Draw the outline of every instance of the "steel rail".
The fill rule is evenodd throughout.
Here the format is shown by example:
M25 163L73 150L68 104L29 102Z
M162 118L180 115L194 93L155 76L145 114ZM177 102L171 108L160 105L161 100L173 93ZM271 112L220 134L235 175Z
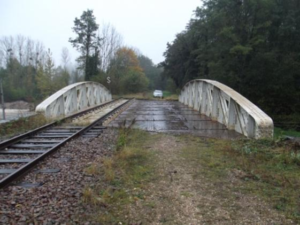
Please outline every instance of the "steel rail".
M66 121L66 120L81 116L84 114L102 107L108 104L110 104L116 101L121 99L122 98L118 98L118 99L106 102L102 104L79 112L66 117L59 121L55 121L51 123L47 124L33 130L29 131L25 133L9 139L4 141L0 143L0 150L5 148L15 143L24 139L41 131L52 126L56 125L61 122Z
M0 180L0 189L5 187L26 173L42 160L47 156L53 153L60 147L72 139L82 134L106 119L109 116L115 112L123 106L129 103L131 101L129 100L120 105L87 126L81 129L69 137L65 139L64 139L56 145L55 145L42 154L33 159L33 160L22 166L12 173ZM7 147L7 143L12 143L8 145L8 146L17 142L18 141L22 140L25 138L35 134L40 131L44 130L44 129L49 127L58 123L57 121L52 123L36 129L32 131L9 140L1 143L0 148L1 150L3 145ZM89 111L92 111L100 107L114 102L118 100L118 99L103 104L93 108L75 114L65 118L62 120L64 121L68 119L76 117ZM16 139L18 140L13 140Z

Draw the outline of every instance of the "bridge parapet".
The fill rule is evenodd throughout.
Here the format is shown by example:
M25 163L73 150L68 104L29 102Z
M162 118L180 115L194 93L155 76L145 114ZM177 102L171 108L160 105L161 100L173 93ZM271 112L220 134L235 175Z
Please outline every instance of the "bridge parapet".
M198 79L189 82L184 86L179 97L179 101L190 107L211 118L212 120L217 121L225 125L228 129L236 131L250 138L260 139L261 138L272 138L274 128L272 119L259 108L247 99L229 87L216 81L210 80Z
M73 84L69 85L58 91L49 97L41 103L36 107L36 112L44 113L46 117L52 117L67 116L77 112L103 103L111 100L112 96L110 92L106 87L99 83L93 82L80 82Z

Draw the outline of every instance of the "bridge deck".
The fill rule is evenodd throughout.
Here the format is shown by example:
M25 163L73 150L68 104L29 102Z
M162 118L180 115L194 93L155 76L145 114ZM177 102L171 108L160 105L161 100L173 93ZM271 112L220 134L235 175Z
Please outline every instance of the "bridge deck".
M109 123L109 127L118 127L126 121L126 126L129 126L135 118L135 121L133 127L150 131L174 133L191 133L195 135L227 139L234 139L243 137L236 132L227 129L223 124L213 121L208 117L200 114L196 111L176 101L158 101L136 100L130 107L119 115L116 119Z

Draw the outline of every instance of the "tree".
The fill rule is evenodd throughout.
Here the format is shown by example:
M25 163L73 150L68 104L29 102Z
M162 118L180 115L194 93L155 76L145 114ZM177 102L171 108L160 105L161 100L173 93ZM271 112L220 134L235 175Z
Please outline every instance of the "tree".
M62 55L65 60L63 60L63 68L59 66L57 68L54 64L54 61L50 50L46 51L43 43L31 39L18 34L16 37L8 36L0 37L0 56L2 56L2 62L0 62L0 69L3 76L3 86L5 93L5 97L7 101L23 100L31 102L39 101L65 86L68 85L70 79L70 75L66 67L69 56L66 49L64 50Z
M162 76L162 69L154 65L151 59L146 56L142 55L139 55L138 58L140 66L143 70L146 76L149 80L149 89L153 90L156 89L163 89L163 80L161 74Z
M78 59L78 63L79 61L83 70L84 68L85 80L90 80L90 78L94 75L90 69L89 64L91 54L97 45L97 42L99 42L99 37L97 37L98 24L96 23L96 19L94 15L93 14L93 10L86 10L88 11L84 11L80 18L81 19L75 18L74 23L73 31L76 33L77 37L73 39L70 38L69 41L78 51L80 51L81 55Z
M51 94L56 90L56 88L53 81L54 79L55 74L53 73L55 72L54 68L54 63L50 49L48 49L46 57L46 63L43 67L43 65L40 65L38 70L36 79L37 81L37 86L43 98L47 97Z
M111 62L109 66L107 74L111 79L111 89L113 93L128 92L138 92L144 90L148 85L148 80L139 64L137 56L132 49L125 47L121 47L116 53L115 57ZM137 88L139 86L142 88Z
M164 67L164 75L173 79L177 87L181 88L185 83L195 78L210 79L219 81L230 86L248 98L276 119L276 115L296 115L299 119L300 98L300 62L299 58L300 46L300 2L293 0L289 1L281 0L206 0L201 8L195 9L195 17L190 20L185 30L179 33L173 42L168 44L165 53L165 61L160 64Z
M61 55L61 59L63 68L66 69L67 69L69 63L71 59L68 48L64 47L62 50Z
M100 67L103 72L107 71L108 67L109 66L111 61L114 57L118 49L121 47L122 43L122 37L111 24L103 24L101 27L101 32L100 30L101 38L101 43L99 48L100 60L101 62Z
M134 93L143 92L147 90L149 81L145 74L140 70L137 70L132 68L128 70L121 79L121 89L123 92L124 93Z
M79 70L78 67L76 67L72 69L70 75L70 83L73 83L80 82L84 81L84 74L83 76L82 71Z
M68 71L63 68L59 66L59 67L55 68L54 61L50 49L48 49L46 56L46 61L45 65L39 65L36 78L37 82L37 86L40 92L42 97L44 98L49 96L55 92L68 85L70 76L69 75Z
M62 68L60 67L57 68L58 72L59 73L62 80L60 81L64 84L69 84L71 79L70 73L69 64L71 58L69 52L70 51L66 48L63 48L62 51L61 56L62 64Z

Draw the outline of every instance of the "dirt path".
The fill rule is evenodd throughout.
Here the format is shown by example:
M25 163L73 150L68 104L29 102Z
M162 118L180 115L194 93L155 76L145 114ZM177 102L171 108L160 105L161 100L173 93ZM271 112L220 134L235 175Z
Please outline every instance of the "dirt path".
M161 135L156 141L151 143L147 148L152 151L155 151L157 156L156 165L156 174L152 182L147 185L144 198L137 201L129 206L129 213L128 217L132 220L131 224L294 224L257 197L242 194L238 187L241 181L231 173L226 172L224 177L214 177L211 179L207 173L207 165L203 166L199 161L200 153L206 148L210 147L205 139L198 138L197 143L197 151L191 151L186 148L189 144L182 138L178 136L165 135Z

